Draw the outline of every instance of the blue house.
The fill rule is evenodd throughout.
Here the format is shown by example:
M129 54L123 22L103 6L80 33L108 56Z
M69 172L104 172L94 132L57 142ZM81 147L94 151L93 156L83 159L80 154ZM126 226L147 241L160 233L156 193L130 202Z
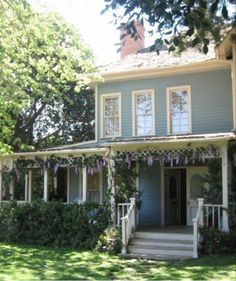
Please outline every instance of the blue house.
M20 201L31 201L38 197L48 201L59 198L66 203L92 201L103 203L106 191L110 189L110 197L113 213L113 221L122 228L123 253L135 256L150 256L154 258L185 258L198 256L199 225L213 226L225 231L229 230L228 208L235 205L236 188L231 182L236 164L236 30L234 27L219 45L213 46L206 56L195 49L186 50L181 56L171 55L165 50L161 51L159 56L143 48L143 35L136 43L126 36L122 47L122 60L101 67L102 81L91 82L95 92L96 109L95 118L95 141L58 147L36 152L18 153L8 156L1 156L0 167L0 200L4 201L13 198ZM114 179L116 171L116 161L123 161L127 166L127 176L129 176L128 170L135 167L137 176L135 180L136 190L140 193L141 208L137 210L134 197L118 204L114 199L118 188ZM220 169L218 172L220 189L217 194L207 179L209 164L212 160L219 164ZM15 170L21 180L17 183L4 183L4 171ZM24 161L27 165L24 175L20 174L16 165ZM213 190L214 197L207 201L202 198Z

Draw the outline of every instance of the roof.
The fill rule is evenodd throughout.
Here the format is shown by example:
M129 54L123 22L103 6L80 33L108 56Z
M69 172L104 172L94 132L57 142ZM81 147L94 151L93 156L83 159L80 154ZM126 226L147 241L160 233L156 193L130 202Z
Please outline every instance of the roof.
M215 60L214 45L210 45L209 50L207 54L202 53L197 49L190 48L178 55L176 54L170 53L166 50L160 51L159 56L156 52L140 53L129 55L125 58L121 60L110 63L100 67L101 74L121 72L145 69L158 68L188 65L192 63L207 61L211 60Z
M193 134L185 135L173 135L158 137L150 137L140 138L140 137L125 139L114 139L108 140L104 143L99 143L95 141L91 141L87 142L55 147L50 149L40 150L42 151L24 152L14 153L10 155L6 155L5 157L12 157L12 156L17 158L22 157L28 157L56 155L59 156L77 155L90 154L88 155L99 154L104 154L108 151L109 147L117 147L124 149L128 147L136 145L140 147L151 145L165 145L170 146L168 145L180 143L179 144L187 145L190 143L196 143L198 146L200 142L205 143L223 142L231 140L236 140L236 132L227 132L223 133L199 134L191 135Z

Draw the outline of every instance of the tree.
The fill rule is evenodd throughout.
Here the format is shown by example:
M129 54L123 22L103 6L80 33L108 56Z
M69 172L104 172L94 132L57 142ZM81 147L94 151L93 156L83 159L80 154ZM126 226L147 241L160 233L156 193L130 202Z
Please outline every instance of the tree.
M82 41L78 32L57 14L44 14L33 12L29 4L25 0L9 1L1 1L2 5L0 20L0 146L0 150L5 151L11 148L16 151L43 147L47 144L53 145L84 140L92 137L93 133L94 111L93 106L94 102L93 91L87 87L89 77L95 70L92 53ZM83 133L78 135L75 130ZM85 131L82 124L86 124Z
M129 34L134 37L138 36L134 23L138 19L142 24L146 21L150 26L149 31L155 40L151 49L158 52L159 48L163 45L167 46L170 51L178 50L180 52L189 47L194 47L199 45L204 53L208 53L208 46L211 41L219 42L221 38L221 29L227 26L232 26L236 24L236 5L235 0L154 0L156 1L148 0L105 0L106 4L103 12L108 11L112 11L114 17L120 28L125 26Z

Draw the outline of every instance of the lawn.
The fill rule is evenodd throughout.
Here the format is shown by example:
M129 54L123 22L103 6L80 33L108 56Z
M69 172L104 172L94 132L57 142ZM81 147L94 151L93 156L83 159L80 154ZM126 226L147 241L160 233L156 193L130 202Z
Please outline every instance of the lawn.
M209 279L230 280L236 280L236 255L204 257L199 258L198 260L192 259L185 261L141 261L134 259L124 259L104 253L85 251L80 251L68 249L53 249L41 247L0 244L0 280L18 280L61 279L65 280L82 279L92 280L97 279L103 280L118 279L134 280L149 279L163 280L170 279L197 279L205 280Z

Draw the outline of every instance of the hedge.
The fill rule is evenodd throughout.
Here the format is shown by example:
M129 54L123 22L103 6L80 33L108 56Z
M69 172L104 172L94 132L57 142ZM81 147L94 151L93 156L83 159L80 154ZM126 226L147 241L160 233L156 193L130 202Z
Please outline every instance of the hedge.
M65 247L87 249L91 249L95 247L99 238L104 231L110 224L110 213L105 207L95 203L73 204L63 204L59 202L47 202L38 201L33 203L17 204L16 202L2 203L0 206L0 241L9 243L30 244L57 247Z

